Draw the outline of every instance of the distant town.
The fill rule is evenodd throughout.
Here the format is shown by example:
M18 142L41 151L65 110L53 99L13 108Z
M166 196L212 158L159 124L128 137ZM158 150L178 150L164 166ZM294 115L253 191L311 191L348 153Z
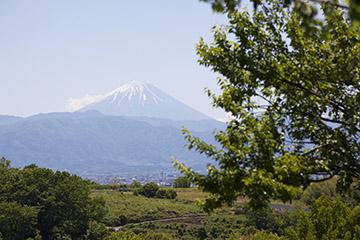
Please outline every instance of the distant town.
M87 176L84 177L99 184L130 184L134 181L137 181L143 184L151 182L155 182L156 183L160 186L172 186L174 179L180 176L179 172L162 171L157 173L151 174L139 175L131 176L109 175Z

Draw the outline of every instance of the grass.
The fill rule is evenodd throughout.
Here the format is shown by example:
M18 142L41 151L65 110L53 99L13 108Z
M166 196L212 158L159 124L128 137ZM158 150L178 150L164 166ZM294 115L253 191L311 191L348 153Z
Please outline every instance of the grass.
M201 209L194 204L180 200L159 199L153 198L146 198L142 196L136 196L131 193L124 193L117 191L102 190L100 191L95 191L91 194L95 197L102 197L106 203L106 207L108 211L105 222L107 225L112 226L122 225L128 223L133 223L150 220L175 217L198 214L201 214Z
M202 200L206 198L207 194L196 188L176 188L178 189L174 189L177 193L177 199L185 201L193 202L198 200Z

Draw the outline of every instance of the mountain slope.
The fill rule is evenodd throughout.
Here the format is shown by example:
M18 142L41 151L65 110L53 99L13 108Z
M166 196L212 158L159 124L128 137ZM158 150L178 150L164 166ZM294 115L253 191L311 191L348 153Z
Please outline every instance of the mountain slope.
M97 98L97 100L80 109L79 111L95 110L107 115L144 117L161 118L175 120L199 120L210 119L209 117L195 110L188 106L165 93L156 87L148 83L135 82L131 82L120 87L109 93Z
M61 170L67 170L84 176L94 174L137 174L148 173L165 169L172 169L172 164L170 158L174 155L195 168L203 168L208 161L197 153L188 151L185 146L186 142L181 134L177 123L156 125L155 123L162 120L152 120L152 124L147 122L126 117L108 116L95 112L73 113L59 113L43 114L19 120L14 123L0 126L0 156L4 156L11 160L14 166L19 167L34 163L40 166ZM212 137L211 131L197 132L194 134L211 141ZM171 120L163 120L168 122Z

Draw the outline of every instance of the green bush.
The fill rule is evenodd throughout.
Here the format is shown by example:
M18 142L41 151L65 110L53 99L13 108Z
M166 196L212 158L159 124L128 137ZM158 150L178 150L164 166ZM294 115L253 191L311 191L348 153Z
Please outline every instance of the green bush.
M138 194L149 198L153 198L157 196L156 195L159 189L159 187L156 183L152 182L144 185L138 190Z
M148 198L155 198L170 199L174 199L177 197L177 193L174 190L170 189L160 189L158 185L155 183L153 182L143 185L141 188L134 191L134 195L140 195L144 196Z
M178 196L177 195L176 191L175 191L171 189L159 189L156 194L157 199L158 198L169 199L174 199Z

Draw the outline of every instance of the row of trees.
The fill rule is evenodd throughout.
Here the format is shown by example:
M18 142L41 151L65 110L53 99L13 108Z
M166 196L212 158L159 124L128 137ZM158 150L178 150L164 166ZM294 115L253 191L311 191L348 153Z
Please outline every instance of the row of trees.
M177 196L177 192L171 189L161 189L156 183L152 182L151 182L149 183L148 183L135 190L134 193L136 195L140 195L144 196L148 198L156 198L175 199Z

